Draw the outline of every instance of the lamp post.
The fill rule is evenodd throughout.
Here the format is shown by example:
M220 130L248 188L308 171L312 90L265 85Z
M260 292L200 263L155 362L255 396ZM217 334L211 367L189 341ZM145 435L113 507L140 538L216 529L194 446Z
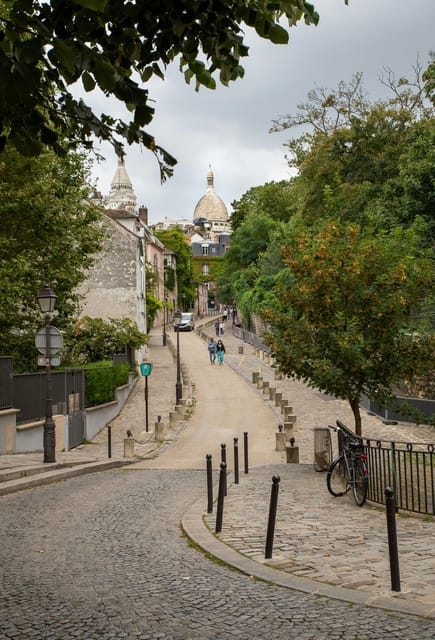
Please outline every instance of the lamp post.
M163 313L163 338L162 342L163 346L166 346L166 318L167 300L168 302L167 297L164 298Z
M53 420L52 405L52 389L51 366L51 315L54 311L56 300L56 296L53 290L46 285L39 293L37 297L40 308L45 317L46 378L46 409L43 435L44 463L55 463L55 425Z
M176 331L177 337L177 352L176 363L177 367L176 390L176 404L178 405L182 398L182 387L180 373L180 357L179 334L179 326L182 320L182 313L178 310L174 315L174 327Z

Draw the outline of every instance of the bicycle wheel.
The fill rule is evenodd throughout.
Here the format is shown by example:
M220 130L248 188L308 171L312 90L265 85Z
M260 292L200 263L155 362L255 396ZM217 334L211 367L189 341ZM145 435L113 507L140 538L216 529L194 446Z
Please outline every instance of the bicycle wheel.
M347 473L345 461L343 456L340 456L332 462L327 474L327 487L329 492L335 497L341 496L347 493L350 487L347 477Z
M352 484L354 498L357 505L362 507L365 502L367 494L368 486L368 478L366 470L366 466L364 462L357 457L353 462L353 486Z

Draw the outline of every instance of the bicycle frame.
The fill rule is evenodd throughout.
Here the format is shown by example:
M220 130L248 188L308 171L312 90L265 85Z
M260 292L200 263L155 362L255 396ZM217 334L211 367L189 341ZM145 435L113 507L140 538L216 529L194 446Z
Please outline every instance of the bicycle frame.
M335 497L341 496L347 493L352 488L354 498L357 505L361 506L365 503L368 485L368 478L367 457L363 450L361 441L346 428L341 428L341 424L337 420L337 427L329 427L340 434L341 431L342 441L342 447L341 452L338 457L333 460L328 471L327 480L327 486L330 493ZM335 484L338 479L339 486Z

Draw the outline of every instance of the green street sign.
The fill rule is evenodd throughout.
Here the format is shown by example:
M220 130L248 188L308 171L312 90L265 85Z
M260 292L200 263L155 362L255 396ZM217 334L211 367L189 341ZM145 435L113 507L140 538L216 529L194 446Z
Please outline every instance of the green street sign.
M150 363L142 363L140 366L141 374L146 377L150 375L152 370L152 364Z

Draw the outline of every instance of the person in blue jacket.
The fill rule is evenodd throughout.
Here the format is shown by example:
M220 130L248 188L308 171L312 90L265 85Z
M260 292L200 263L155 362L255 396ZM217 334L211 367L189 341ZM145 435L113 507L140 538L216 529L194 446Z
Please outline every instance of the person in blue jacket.
M216 343L213 337L212 336L209 340L208 345L208 349L210 361L211 364L214 364L216 359L216 354L217 350Z

